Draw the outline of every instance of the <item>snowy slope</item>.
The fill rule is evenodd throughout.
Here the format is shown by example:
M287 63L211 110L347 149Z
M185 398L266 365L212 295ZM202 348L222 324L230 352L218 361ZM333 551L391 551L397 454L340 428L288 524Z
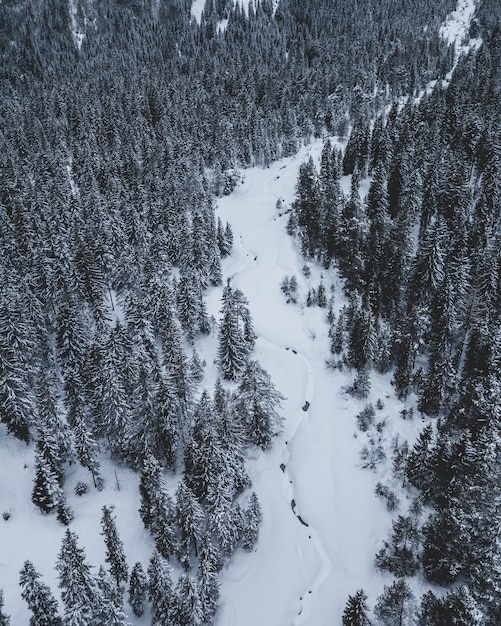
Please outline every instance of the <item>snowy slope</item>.
M275 163L269 169L247 169L244 184L219 202L218 215L233 226L235 244L233 254L223 262L223 272L247 297L258 337L255 354L283 396L284 430L269 453L257 453L248 466L263 509L264 520L257 549L249 555L240 551L223 572L222 603L216 626L301 626L325 626L339 622L347 596L363 586L372 604L390 579L374 571L373 556L391 526L391 516L374 493L375 482L391 479L383 466L376 475L360 468L359 453L366 435L356 434L355 417L365 403L348 396L343 389L353 380L350 373L325 368L328 349L326 310L287 304L279 286L285 275L296 274L304 303L308 289L319 285L322 269L312 265L309 279L302 274L303 261L293 240L285 234L287 215L279 216L275 204L280 196L288 208L292 202L299 165L311 154L317 163L322 145L318 141L295 157ZM54 564L65 529L51 516L43 516L29 500L33 483L33 450L5 434L5 427L0 424L0 513L10 514L9 520L0 518L0 586L5 592L5 608L14 626L28 623L29 613L19 596L18 573L25 559L31 559L55 594L58 590ZM138 476L102 459L106 489L79 497L71 494L78 480L93 483L87 472L77 467L70 468L65 490L76 517L70 528L78 533L89 562L98 567L105 560L99 520L101 506L113 504L130 567L138 560L146 565L153 546L139 519ZM422 426L420 420L404 421L398 416L404 405L395 399L388 377L372 376L371 402L381 398L385 405L377 419L388 419L384 442L388 448L396 431L411 443ZM444 26L443 36L464 38L468 28L459 26L471 18L472 0L460 0L457 15ZM208 364L204 384L211 390L217 374L214 364L216 337L201 339L197 347ZM327 288L334 284L334 310L343 304L338 277L334 271L323 272L323 281ZM207 296L209 312L219 319L221 289L212 289ZM142 620L130 619L133 624L149 624L147 612ZM192 11L196 13L204 4L195 0ZM306 401L310 403L308 411L302 411Z
M257 623L278 626L309 624L323 626L339 620L348 595L362 586L373 599L381 592L384 580L373 568L373 557L391 525L391 516L374 494L375 483L382 478L359 468L360 437L355 438L355 416L364 405L342 391L351 381L351 373L328 370L324 364L329 355L325 309L287 304L278 286L285 275L296 275L305 301L308 288L318 286L322 269L312 265L309 280L302 273L303 261L296 246L285 230L287 215L279 216L275 204L280 196L288 207L292 201L299 165L311 154L317 162L322 145L319 141L294 158L275 163L268 170L254 169L245 171L245 183L230 196L219 200L218 216L232 224L235 238L234 253L223 265L224 273L248 297L258 339L256 356L286 399L283 408L285 427L272 452L259 455L251 465L251 475L264 511L264 521L257 550L250 556L238 557L224 570L222 604L218 626L250 626ZM405 436L412 440L422 424L404 422L397 416L403 405L395 399L387 378L380 377L374 381L370 400L384 399L384 416L394 417L398 427L408 431ZM335 271L324 272L323 280L326 287L334 285L334 310L343 303ZM209 297L210 312L217 315L219 295L216 289ZM311 405L306 412L302 408L306 401Z

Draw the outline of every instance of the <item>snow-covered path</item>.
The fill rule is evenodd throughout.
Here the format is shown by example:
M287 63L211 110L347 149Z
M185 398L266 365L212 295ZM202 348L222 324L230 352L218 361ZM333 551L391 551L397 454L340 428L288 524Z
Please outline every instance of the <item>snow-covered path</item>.
M280 216L276 208L277 198L282 197L286 208L292 202L299 165L311 154L318 161L322 145L317 142L294 158L281 161L266 169L246 170L244 184L219 202L218 216L232 224L235 242L233 254L223 263L223 273L247 296L257 335L256 357L269 372L276 386L285 397L283 413L286 419L284 429L271 452L256 455L250 465L251 477L263 508L264 521L257 550L250 555L238 556L223 572L222 603L218 626L245 626L258 623L270 626L326 626L339 620L348 594L361 587L374 596L382 590L381 578L374 575L373 556L390 523L390 518L374 495L375 477L357 468L359 443L354 437L355 426L354 417L360 405L342 393L342 386L350 382L349 375L327 370L324 363L328 355L326 309L287 304L279 286L285 275L296 274L303 301L310 286L318 287L321 269L312 266L308 280L302 273L303 261L293 241L286 233L287 214ZM219 291L215 290L209 297L209 311L217 315ZM327 289L335 279L334 272L323 275ZM308 410L303 410L306 401L310 403Z

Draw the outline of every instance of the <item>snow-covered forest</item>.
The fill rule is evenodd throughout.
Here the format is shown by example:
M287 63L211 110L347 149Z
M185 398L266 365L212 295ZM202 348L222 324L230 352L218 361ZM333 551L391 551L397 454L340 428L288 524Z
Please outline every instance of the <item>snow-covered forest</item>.
M0 9L0 625L65 626L328 626L497 626L501 621L501 7L496 0L360 0L250 0L242 4L231 0L3 0Z

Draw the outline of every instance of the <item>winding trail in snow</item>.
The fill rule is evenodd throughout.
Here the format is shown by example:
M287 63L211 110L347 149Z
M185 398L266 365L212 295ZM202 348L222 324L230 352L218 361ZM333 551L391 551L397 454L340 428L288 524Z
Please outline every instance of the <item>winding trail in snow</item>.
M304 543L312 546L316 556L316 564L298 595L295 612L290 614L293 626L308 624L309 609L318 591L332 573L332 562L322 540L322 535L309 519L309 512L302 502L302 494L297 488L289 468L293 460L293 451L296 438L304 435L304 428L310 428L311 414L309 409L315 402L315 379L313 367L304 349L297 348L297 343L308 348L311 340L303 326L301 309L288 305L287 316L295 318L294 332L276 339L277 335L268 324L259 324L257 345L260 350L274 355L273 359L285 368L293 367L300 376L302 389L300 395L301 400L287 415L286 433L282 439L279 463L274 465L273 472L281 474L281 493L295 524L296 548L301 553ZM299 273L302 261L297 253L283 253L284 240L289 247L294 245L284 234L286 217L270 212L276 201L270 183L279 180L287 166L282 166L272 182L266 174L260 183L262 201L268 208L263 213L264 221L254 220L252 215L234 231L235 238L234 253L236 257L226 276L248 296L250 307L258 302L271 300L277 292L283 307L283 297L278 288L278 283L260 280L259 271L269 265L277 269L283 277L283 272ZM231 600L226 615L226 623L236 619L236 606ZM264 289L273 290L273 294L265 293L248 294L248 288L251 284ZM243 582L249 574L249 569L232 575L233 582ZM287 164L293 172L294 181L301 160ZM273 232L270 242L263 242L262 234ZM302 335L299 342L298 329Z

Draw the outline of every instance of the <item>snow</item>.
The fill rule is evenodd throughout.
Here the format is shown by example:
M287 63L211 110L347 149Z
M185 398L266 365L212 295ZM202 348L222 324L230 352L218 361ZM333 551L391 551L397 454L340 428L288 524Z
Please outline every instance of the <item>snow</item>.
M460 55L466 54L472 49L477 49L481 44L481 39L467 39L469 29L476 6L475 0L458 0L457 8L447 17L446 21L440 30L441 37L451 45L455 44L455 52L456 62Z
M223 280L229 279L248 298L257 338L254 356L269 373L283 397L284 430L270 452L255 451L247 466L264 513L258 546L250 555L240 549L222 572L221 604L216 626L252 626L259 623L275 626L327 625L339 620L348 595L363 587L373 602L389 579L376 573L372 558L391 527L391 516L374 493L375 482L390 477L385 465L376 474L360 468L359 453L368 435L356 432L355 416L366 404L344 392L353 379L353 372L328 369L325 363L330 354L325 309L304 306L308 290L323 281L336 312L344 303L339 278L335 270L325 270L309 262L310 276L303 274L304 261L294 240L286 234L287 212L293 200L299 166L311 155L318 164L322 145L320 141L302 149L298 156L277 162L267 169L246 169L243 183L229 196L219 200L218 216L231 223L235 241L232 255L223 260ZM5 589L5 608L15 624L27 623L29 612L20 598L18 575L25 559L30 559L57 596L57 579L54 567L65 528L52 516L43 516L30 500L33 483L33 449L7 436L0 426L0 512L11 511L8 521L0 520L0 587ZM69 527L78 535L89 562L97 568L104 562L105 548L100 526L101 506L114 504L119 534L123 541L129 567L139 560L146 568L153 545L139 518L138 475L101 457L105 489L97 493L88 472L75 464L68 469L64 492L76 517ZM395 399L388 377L373 376L372 394L366 401L385 400L381 418L389 419L384 444L388 449L395 430L412 443L422 425L420 420L403 422L398 415L404 405ZM217 375L215 359L218 338L215 333L196 342L201 359L207 361L203 386L212 391ZM288 305L279 286L285 275L296 274L301 302ZM219 319L222 288L211 288L207 295L208 313ZM87 482L90 492L80 497L73 493L77 481ZM140 620L130 615L131 624L148 624L148 613ZM174 493L176 479L167 477L170 494ZM277 199L282 198L282 216L276 208ZM116 304L115 316L119 320L123 312ZM342 188L350 188L347 177Z
M375 571L373 557L390 530L392 516L373 492L378 480L393 485L389 464L382 464L375 473L360 469L360 451L368 435L357 431L355 417L367 402L383 401L384 405L376 419L387 419L382 441L388 453L395 435L412 443L423 425L419 418L403 421L399 411L414 405L412 399L405 405L395 398L388 376L371 375L371 395L364 401L353 398L344 391L354 378L352 372L328 369L325 363L330 354L325 309L287 304L279 286L283 278L295 274L303 304L309 288L317 287L322 277L336 312L344 303L338 275L310 263L311 275L307 278L302 271L304 261L294 240L286 234L287 214L276 211L277 198L283 198L283 212L292 204L299 166L311 155L317 164L323 144L317 141L294 157L274 163L267 169L254 168L245 171L245 180L231 195L218 200L218 216L231 223L235 239L233 254L223 261L223 275L248 298L257 338L255 355L283 396L284 430L269 453L256 452L247 465L264 514L258 547L250 554L239 551L223 570L221 604L216 626L303 626L325 626L339 622L348 595L363 587L372 605L391 578ZM6 610L13 624L27 624L30 614L21 599L17 576L25 560L30 559L57 596L56 559L65 529L53 516L44 516L30 501L33 482L33 449L8 436L0 424L0 513L9 519L0 519L0 588L4 589ZM138 475L101 457L105 489L97 493L88 472L77 466L70 467L64 491L76 517L69 527L78 534L89 563L97 567L104 562L105 547L100 528L101 506L114 504L118 527L130 568L138 560L146 567L153 545L139 518ZM474 7L473 0L462 0L442 30L442 36L457 43L464 41ZM215 364L216 338L214 334L197 341L197 351L207 363L204 385L211 390L218 374ZM221 288L212 288L207 295L208 313L219 319ZM90 485L89 493L79 497L73 493L78 480ZM199 22L205 1L194 0L191 13ZM148 612L140 619L128 617L133 624L149 624ZM413 581L414 592L421 593L420 581ZM342 189L349 191L349 178L345 178ZM118 320L123 315L119 306L114 314Z
M278 216L276 200L282 198L284 207L291 207L299 166L311 154L318 163L322 142L303 149L297 157L277 162L267 169L246 170L244 183L229 196L219 200L218 214L222 221L231 223L235 241L234 252L223 264L223 273L247 296L257 335L256 356L286 399L283 405L284 430L271 452L255 456L250 467L250 474L263 509L264 521L256 552L236 557L224 570L221 609L217 626L247 626L262 622L274 626L312 624L324 626L339 621L348 595L363 587L373 600L381 592L385 579L375 572L372 559L391 526L391 516L374 494L375 483L382 478L359 468L360 436L355 438L355 416L366 403L352 398L344 390L352 381L353 374L325 368L329 350L325 309L287 304L279 286L284 276L296 274L304 302L309 288L318 286L321 275L328 290L334 284L334 310L343 304L337 274L310 264L311 274L308 279L301 273L304 262L294 242L286 233L287 215ZM387 377L375 377L370 402L384 397L384 414L409 431L404 435L412 441L423 424L403 421L398 416L403 406L394 396ZM214 290L208 296L209 312L217 316L220 291ZM305 402L310 402L308 411L302 410ZM389 444L393 433L389 432L385 437Z
M193 0L191 11L192 18L196 20L199 25L201 21L202 13L204 9L206 0ZM255 6L255 0L235 0L234 4L236 5L238 3L244 10L248 16L249 3L252 2ZM225 30L227 24L227 20L223 20L218 24L218 28L223 31ZM273 0L273 14L274 14L279 4L279 0Z
M69 0L69 11L71 26L71 30L74 41L76 46L78 50L82 50L81 49L82 44L85 37L85 33L81 32L79 29L77 17L78 8L78 4L77 0Z

